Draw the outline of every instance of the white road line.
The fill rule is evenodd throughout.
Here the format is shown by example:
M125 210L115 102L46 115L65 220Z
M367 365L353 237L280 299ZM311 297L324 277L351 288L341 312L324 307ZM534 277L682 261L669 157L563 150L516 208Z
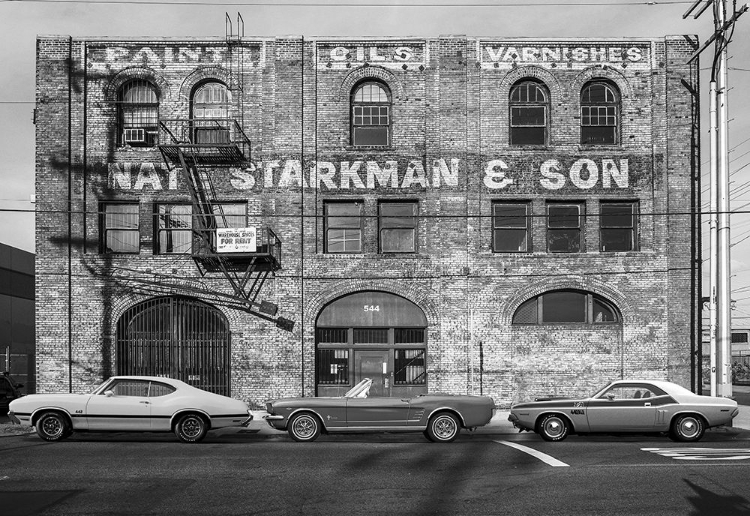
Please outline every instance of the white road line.
M569 465L552 457L551 456L528 447L511 442L505 441L494 441L494 442L508 446L526 453L540 460L553 467L569 467Z

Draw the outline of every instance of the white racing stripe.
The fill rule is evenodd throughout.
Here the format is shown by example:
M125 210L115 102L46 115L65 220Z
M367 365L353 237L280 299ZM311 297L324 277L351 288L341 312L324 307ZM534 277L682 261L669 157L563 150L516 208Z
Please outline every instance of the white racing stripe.
M530 455L553 467L569 467L569 465L552 457L551 456L528 447L511 442L505 441L494 441L494 442L514 448Z

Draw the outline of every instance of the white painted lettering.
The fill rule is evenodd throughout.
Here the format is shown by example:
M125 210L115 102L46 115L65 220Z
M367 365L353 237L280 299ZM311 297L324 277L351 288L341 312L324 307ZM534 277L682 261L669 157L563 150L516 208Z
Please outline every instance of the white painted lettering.
M423 164L421 161L414 160L409 162L405 175L400 188L410 188L414 183L418 184L423 188L429 187Z
M565 186L566 180L565 176L559 172L562 168L560 162L554 159L545 161L541 166L540 171L543 177L540 181L540 183L545 189L556 190L563 188Z
M121 164L117 163L109 163L108 187L112 189L131 189L131 163L125 163Z
M589 159L580 159L573 164L570 170L570 180L575 186L581 189L589 189L593 187L598 183L599 175L598 167L594 161Z
M318 189L320 189L321 182L325 184L326 188L332 190L337 188L333 180L336 173L336 166L331 162L321 161L319 162L314 162L310 174L310 185Z
M433 187L441 187L441 179L445 181L445 186L454 187L458 186L459 158L451 158L451 165L449 169L444 158L433 160Z
M307 184L302 174L301 164L299 160L286 160L278 185L280 187L288 187L292 186L307 187Z
M487 165L485 170L484 185L491 189L500 189L505 187L514 183L514 180L505 176L505 172L508 168L507 164L501 160L491 160Z
M376 161L367 161L367 188L371 189L375 188L375 179L380 186L388 186L388 182L390 181L390 186L394 188L398 186L397 161L387 161L385 167L381 168Z
M629 165L627 159L621 159L619 169L616 165L614 160L610 159L602 159L602 183L604 188L610 188L611 184L611 179L613 179L619 188L629 188Z
M230 179L230 183L236 190L251 190L255 185L255 177L250 173L255 171L256 169L255 165L251 163L249 166L243 169L231 169L230 174L234 177Z
M273 177L274 173L274 169L280 166L279 160L271 160L273 161L264 162L264 185L266 188L270 188L274 186Z
M341 179L341 189L350 189L350 182L353 182L355 188L366 188L359 175L359 169L362 163L361 161L356 161L350 166L350 162L346 161L341 163L340 169Z
M141 164L133 189L141 190L146 186L150 186L154 190L162 190L162 184L157 174L153 163L146 162Z

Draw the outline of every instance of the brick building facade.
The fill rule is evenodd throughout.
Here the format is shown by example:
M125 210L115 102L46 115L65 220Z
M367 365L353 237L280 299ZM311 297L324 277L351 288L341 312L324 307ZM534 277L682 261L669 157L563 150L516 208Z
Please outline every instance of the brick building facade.
M37 231L36 250L38 391L83 390L115 373L168 374L257 404L273 396L337 394L364 376L374 377L378 394L395 396L427 391L488 394L501 406L540 395L584 393L619 377L656 377L692 386L699 343L698 148L698 66L685 64L697 45L695 38L519 40L449 36L430 39L392 38L95 39L50 36L37 39ZM217 245L238 244L223 255Z

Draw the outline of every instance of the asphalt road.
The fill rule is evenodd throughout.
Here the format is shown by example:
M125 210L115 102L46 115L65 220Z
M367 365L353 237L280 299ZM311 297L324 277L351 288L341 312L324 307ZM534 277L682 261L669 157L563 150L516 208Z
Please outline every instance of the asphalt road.
M218 431L196 446L182 444L169 434L80 434L60 443L45 443L33 434L0 438L0 514L7 516L38 514L112 515L187 514L247 515L430 514L560 514L657 515L750 514L750 493L746 487L750 472L750 431L726 429L708 432L700 443L688 445L657 436L572 436L562 443L546 443L534 434L462 434L456 442L446 445L429 443L420 435L369 435L323 436L314 443L295 443L285 436L264 437L255 433Z

